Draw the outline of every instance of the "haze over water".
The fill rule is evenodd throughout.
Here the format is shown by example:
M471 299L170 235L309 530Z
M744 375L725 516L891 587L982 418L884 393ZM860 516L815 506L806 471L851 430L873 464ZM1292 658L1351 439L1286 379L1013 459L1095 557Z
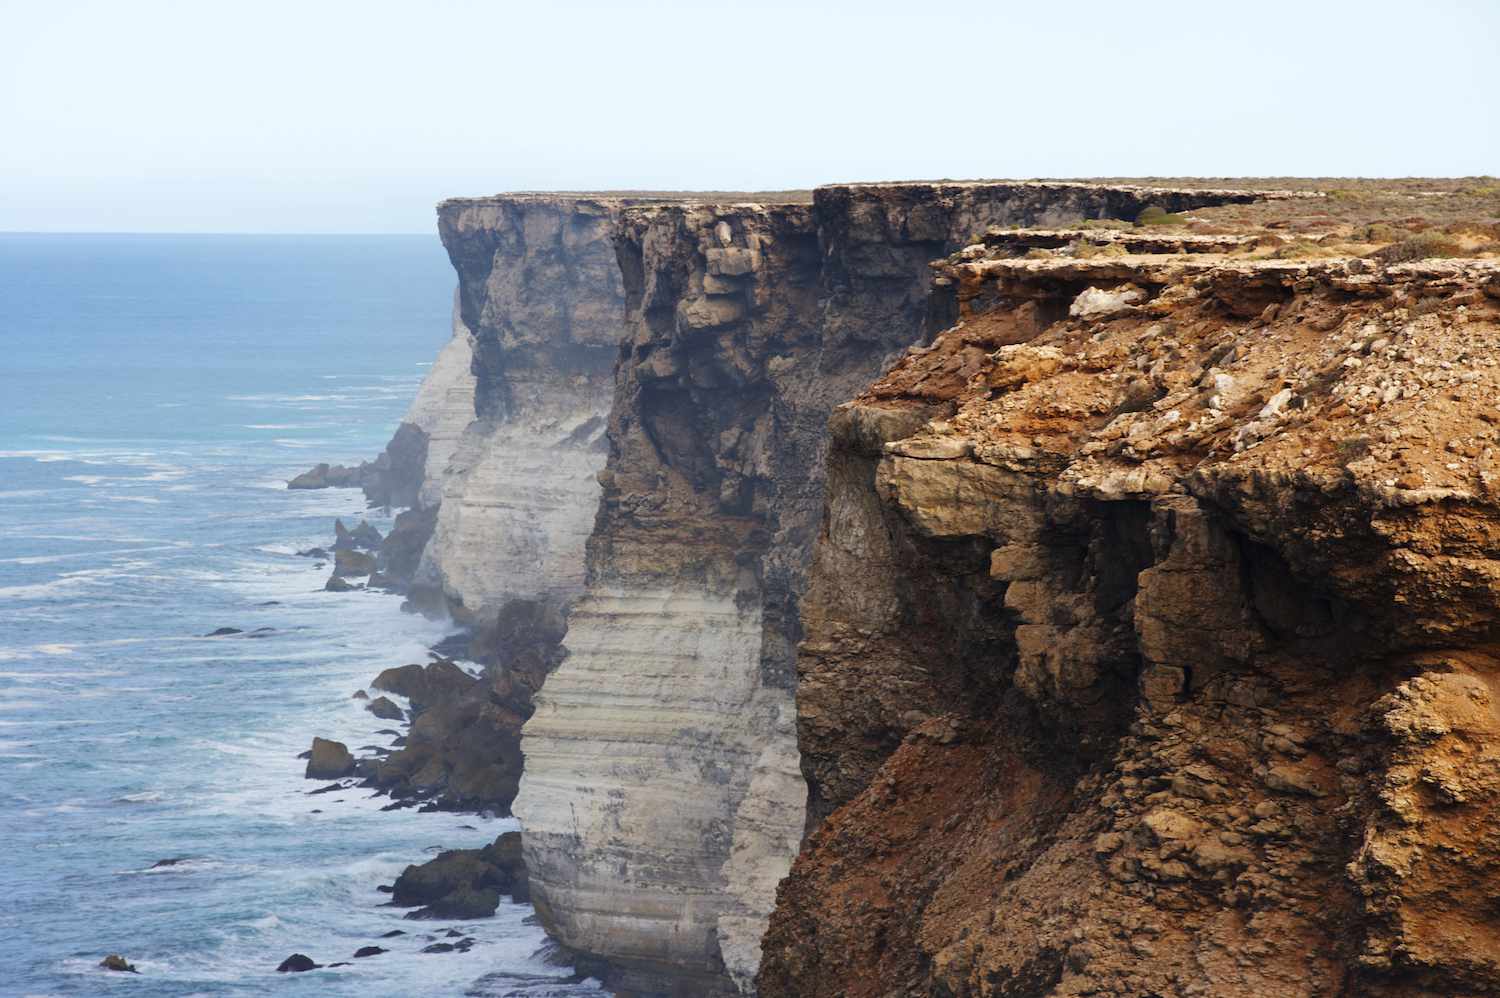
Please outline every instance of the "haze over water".
M383 667L421 660L445 627L398 611L398 596L322 592L328 570L294 552L330 542L334 516L389 526L352 491L287 492L284 480L320 460L355 462L379 453L448 332L453 275L436 237L53 236L0 234L0 840L7 854L0 866L0 994L302 995L593 994L535 956L545 940L528 907L502 900L497 917L461 924L479 940L469 953L420 954L450 923L408 922L374 889L437 847L478 847L515 824L509 819L378 809L389 801L361 790L311 796L297 756L317 733L358 746L390 744L381 722L349 697ZM275 974L276 964L295 951L332 964L375 942L392 952L304 975ZM122 953L141 975L111 974L96 967L106 953ZM204 638L221 626L259 635Z

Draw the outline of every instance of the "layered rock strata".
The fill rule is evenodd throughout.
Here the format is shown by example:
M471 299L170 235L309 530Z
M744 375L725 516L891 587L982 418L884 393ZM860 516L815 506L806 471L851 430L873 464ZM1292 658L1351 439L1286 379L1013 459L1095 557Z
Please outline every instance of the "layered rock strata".
M1004 260L1000 251L973 250L941 267L938 297L959 322L834 416L826 511L802 611L797 725L813 830L778 896L758 982L762 995L1476 995L1500 992L1500 741L1500 363L1500 272L1493 263L1427 262L1382 269L1363 261L1241 263L1206 256Z
M806 817L792 726L795 647L802 635L800 606L822 506L828 417L836 404L855 395L942 315L929 313L929 263L992 225L1061 224L1103 216L1132 217L1150 203L1180 209L1251 195L1063 184L874 184L818 189L811 204L699 204L630 207L622 212L617 244L630 328L618 361L599 514L588 542L587 590L570 616L566 661L548 680L522 736L527 766L514 810L523 822L533 898L550 933L618 986L632 992L709 994L751 991L774 888L798 847Z
M596 477L604 463L604 428L613 387L611 372L623 330L624 298L612 243L617 212L629 201L585 197L519 195L448 201L439 206L439 230L459 277L458 313L473 335L472 370L475 384L472 417L452 447L441 475L424 486L424 494L437 493L432 535L417 567L413 596L420 604L445 606L462 620L483 624L512 599L541 600L565 607L583 588L584 547L600 492Z

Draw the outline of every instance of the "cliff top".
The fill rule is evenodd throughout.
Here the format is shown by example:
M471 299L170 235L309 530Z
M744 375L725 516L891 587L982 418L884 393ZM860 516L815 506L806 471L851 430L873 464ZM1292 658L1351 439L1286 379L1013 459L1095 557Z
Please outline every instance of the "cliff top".
M441 211L445 208L520 202L552 202L591 201L621 206L643 204L674 203L699 203L706 204L739 203L788 204L812 203L812 190L765 191L667 191L632 190L601 190L597 191L532 191L502 192L489 195L446 198L438 203L437 210Z

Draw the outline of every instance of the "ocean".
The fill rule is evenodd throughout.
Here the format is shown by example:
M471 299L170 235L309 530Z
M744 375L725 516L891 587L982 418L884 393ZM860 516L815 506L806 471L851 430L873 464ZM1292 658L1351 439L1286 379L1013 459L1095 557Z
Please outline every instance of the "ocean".
M358 746L389 744L388 727L350 697L384 667L422 661L448 627L401 611L397 595L323 592L328 571L295 551L331 542L334 517L389 527L354 491L288 492L285 480L319 461L353 463L375 456L393 431L431 360L448 336L453 274L436 236L168 236L0 234L0 846L0 995L164 995L599 995L545 960L545 938L530 908L503 899L496 917L462 923L408 922L375 888L440 848L477 847L516 825L511 818L379 809L389 801L362 790L312 796L298 756L317 734ZM477 939L470 951L426 955L419 950L455 924ZM279 975L274 968L292 952L346 967ZM113 952L135 964L140 974L108 973L97 964ZM355 949L375 943L390 952L352 961ZM241 635L205 637L219 627L240 628Z

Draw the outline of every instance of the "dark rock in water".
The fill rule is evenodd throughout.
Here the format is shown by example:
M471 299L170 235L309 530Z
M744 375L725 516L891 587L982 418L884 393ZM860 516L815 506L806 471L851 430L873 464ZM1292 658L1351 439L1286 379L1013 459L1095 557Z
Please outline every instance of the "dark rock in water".
M388 939L406 935L404 930L394 929L382 934L380 938Z
M380 719L393 720L399 720L404 719L405 715L401 708L388 698L381 696L369 702L364 708Z
M383 746L371 745L363 745L359 750L363 752L368 752L377 755L388 755L392 750Z
M391 591L398 589L398 585L394 580L377 570L370 575L367 581L366 587L372 589L381 589Z
M151 865L150 869L166 868L175 866L186 861L190 857L175 857L156 861Z
M405 917L409 919L469 919L491 917L498 908L500 893L492 888L469 889L462 888L427 906L408 913Z
M428 654L435 660L458 658L473 658L469 650L470 634L462 631L446 637L432 646Z
M207 637L216 637L240 634L244 632L240 629L226 626L215 629L204 636Z
M362 519L355 528L351 530L345 527L341 519L335 519L335 533L336 537L334 547L335 552L343 550L360 549L376 551L380 548L382 537L378 530Z
M320 463L309 470L295 477L286 484L288 489L358 488L363 486L369 475L365 465L353 468L325 463Z
M428 446L428 434L414 423L402 422L382 453L374 461L361 465L366 478L361 483L368 505L379 507L415 507L424 477Z
M405 510L396 517L390 532L381 543L378 560L381 573L390 580L390 589L405 590L415 575L423 552L434 531L437 515L437 506Z
M394 889L392 885L378 885L376 889L379 893L392 894ZM394 930L399 932L401 930Z
M369 698L368 693L363 690L356 690L352 695L352 699L368 700Z
M376 734L379 734L391 736L399 736L401 732L391 729L377 729Z
M308 812L311 814L320 814L324 812L320 809L313 809Z
M335 792L346 789L345 785L341 783L332 783L327 785L307 792L307 795L318 795L331 792Z
M98 966L109 971L128 973L139 973L136 967L117 954L110 954L103 959Z
M275 969L279 972L305 972L321 967L304 954L294 953L285 960Z
M346 961L340 961L328 965L329 969L334 968L353 965Z
M453 952L456 948L453 943L437 942L423 948L420 952L424 953L435 954Z
M466 934L455 928L450 928L443 934L449 938L461 938Z
M374 557L368 553L350 548L335 551L333 573L335 577L353 577L368 576L376 570L376 562Z
M340 742L314 737L310 756L305 773L306 778L325 779L337 779L350 774L354 768L354 759L344 744Z
M413 918L469 918L486 917L494 913L500 893L510 894L517 900L529 899L529 885L521 849L520 832L507 832L481 849L446 850L424 864L407 866L392 888L392 904L399 907L426 906L406 917ZM449 937L463 934L449 929Z
M510 878L507 872L497 868L483 859L479 850L448 850L424 864L408 866L394 883L393 901L399 906L410 907L431 904L461 890L480 887L504 890L510 886Z
M259 607L269 607L282 605L281 601L273 600L267 600L255 605Z
M325 591L334 592L347 592L357 590L362 586L353 585L337 575L333 575L327 582L324 587Z
M352 956L357 959L380 955L389 951L381 947L372 945L359 948Z
M451 660L440 660L424 666L413 664L385 669L370 683L372 688L406 697L411 703L414 711L418 712L430 706L461 696L475 688L481 681L471 676Z
M314 547L309 549L296 552L298 556L315 558L321 560L326 560L331 557L328 551L320 547Z
M266 626L256 628L245 636L249 638L262 638L268 636L276 631L275 627Z
M300 760L307 760L311 758L311 750L306 750L303 752L297 754L296 758Z
M534 694L562 658L559 642L566 631L566 621L555 608L532 601L513 601L501 609L494 625L475 635L476 646L498 661L488 666L482 678L472 677L450 660L440 660L425 666L410 665L383 671L371 686L405 694L412 702L412 725L402 749L381 762L376 783L390 792L415 794L435 801L439 808L458 810L483 809L507 815L518 788L521 771L520 730L534 710Z

